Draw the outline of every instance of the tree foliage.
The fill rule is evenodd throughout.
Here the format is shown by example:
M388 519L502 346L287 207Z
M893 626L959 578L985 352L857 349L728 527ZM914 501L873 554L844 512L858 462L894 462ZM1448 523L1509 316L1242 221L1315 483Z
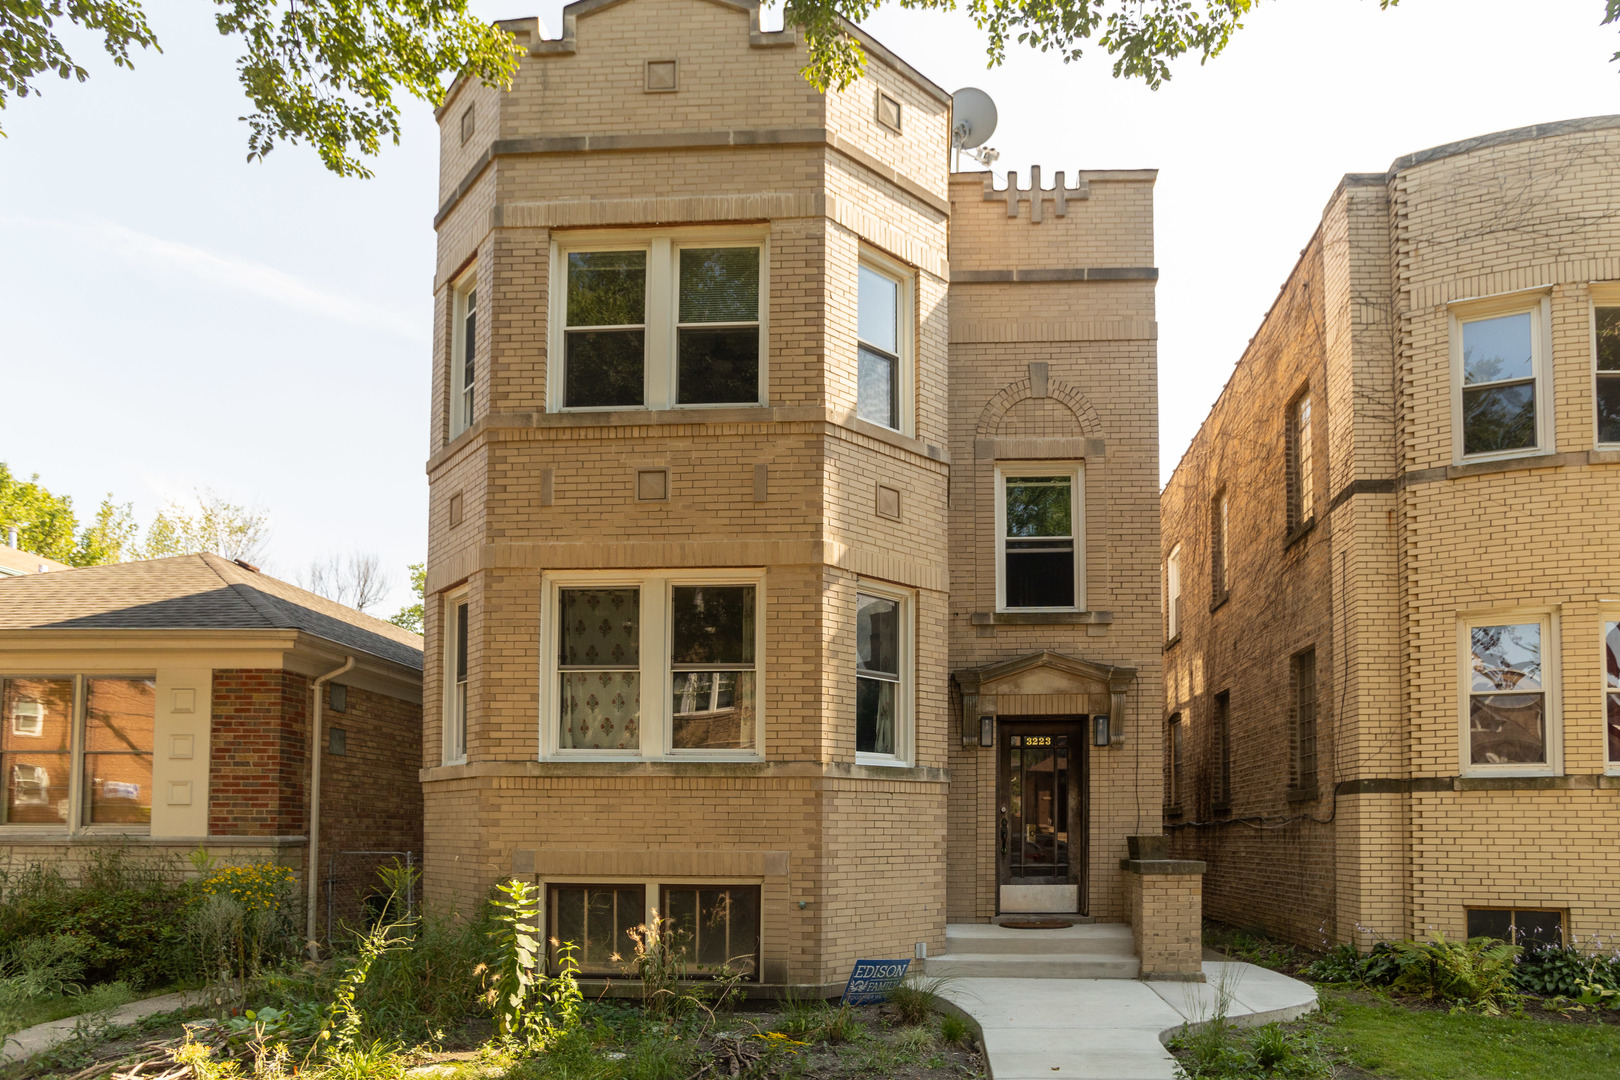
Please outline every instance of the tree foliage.
M160 510L147 530L146 540L135 557L152 559L208 552L251 563L259 560L269 539L269 515L261 509L230 503L211 490L194 492L194 506L171 500Z
M414 633L421 634L424 628L424 605L426 574L424 562L408 565L415 602L403 608L388 620L397 625Z
M38 473L25 480L13 474L5 462L0 462L0 539L4 539L4 529L17 528L19 549L73 566L99 565L131 557L137 530L130 504L115 504L110 494L103 500L91 522L81 528L70 497L55 494L39 483Z
M239 80L255 111L243 118L249 125L248 160L260 160L280 142L310 143L328 169L342 176L371 176L362 159L377 154L384 138L398 144L401 112L393 93L398 88L437 107L443 100L450 78L462 72L492 85L509 86L520 54L511 33L468 12L468 0L215 0L217 30L239 41L243 50L237 61ZM131 68L131 46L161 50L138 0L0 0L0 110L10 94L20 98L38 93L37 78L51 74L83 81L88 73L72 59L55 29L62 19L99 34L115 65Z

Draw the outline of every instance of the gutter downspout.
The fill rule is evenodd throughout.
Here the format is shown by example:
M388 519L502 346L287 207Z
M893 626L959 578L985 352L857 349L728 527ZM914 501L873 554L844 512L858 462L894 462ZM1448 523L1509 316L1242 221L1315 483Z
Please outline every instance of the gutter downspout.
M319 676L314 680L313 734L310 781L310 806L307 885L306 944L310 959L318 959L319 945L316 937L318 893L318 868L321 791L323 686L331 679L346 673L354 668L356 662L352 654L342 666L324 675Z

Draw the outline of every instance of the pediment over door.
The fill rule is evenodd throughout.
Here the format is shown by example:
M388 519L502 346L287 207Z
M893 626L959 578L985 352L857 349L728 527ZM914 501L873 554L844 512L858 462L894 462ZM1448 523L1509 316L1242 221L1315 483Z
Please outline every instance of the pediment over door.
M1042 651L980 667L960 670L952 674L962 697L962 745L979 744L984 717L1003 715L1077 714L1110 716L1111 741L1122 734L1125 695L1136 680L1136 669L1087 660L1051 651Z

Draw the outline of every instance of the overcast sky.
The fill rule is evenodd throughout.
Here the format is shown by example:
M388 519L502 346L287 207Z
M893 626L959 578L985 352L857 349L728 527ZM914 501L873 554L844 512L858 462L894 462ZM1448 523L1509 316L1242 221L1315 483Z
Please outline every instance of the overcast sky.
M424 556L436 139L428 106L410 105L402 145L383 154L372 181L335 179L306 147L280 147L262 164L245 164L246 132L231 43L213 33L210 6L193 1L148 5L165 53L138 56L135 72L113 70L83 38L72 41L89 83L45 82L43 97L14 100L0 119L0 337L0 459L72 497L83 515L109 490L147 521L164 500L202 487L270 511L274 529L265 568L292 580L314 558L358 549L379 551L396 581L386 612L406 602L405 565ZM991 93L1000 109L998 170L1155 167L1162 475L1169 475L1311 234L1340 174L1383 170L1400 154L1494 130L1620 110L1620 72L1609 61L1620 34L1598 26L1603 0L1415 0L1381 12L1375 0L1277 0L1260 5L1225 53L1204 67L1185 62L1158 93L1112 79L1103 53L1071 65L1011 45L1008 66L986 71L983 40L966 16L885 9L867 25L878 38L948 90L975 84ZM554 0L526 8L474 0L489 18L537 15L555 35L562 5Z

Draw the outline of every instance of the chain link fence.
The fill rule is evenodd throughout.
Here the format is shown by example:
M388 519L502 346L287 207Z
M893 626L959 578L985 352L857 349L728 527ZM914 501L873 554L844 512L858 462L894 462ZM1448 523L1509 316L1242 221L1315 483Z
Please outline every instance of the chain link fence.
M415 870L415 853L410 851L341 851L330 854L324 883L325 927L325 942L330 948L335 934L342 934L347 929L363 931L385 917L414 914L417 900L415 874L405 875L410 884L405 900L405 912L389 912L390 890L380 874L383 869L395 866Z

